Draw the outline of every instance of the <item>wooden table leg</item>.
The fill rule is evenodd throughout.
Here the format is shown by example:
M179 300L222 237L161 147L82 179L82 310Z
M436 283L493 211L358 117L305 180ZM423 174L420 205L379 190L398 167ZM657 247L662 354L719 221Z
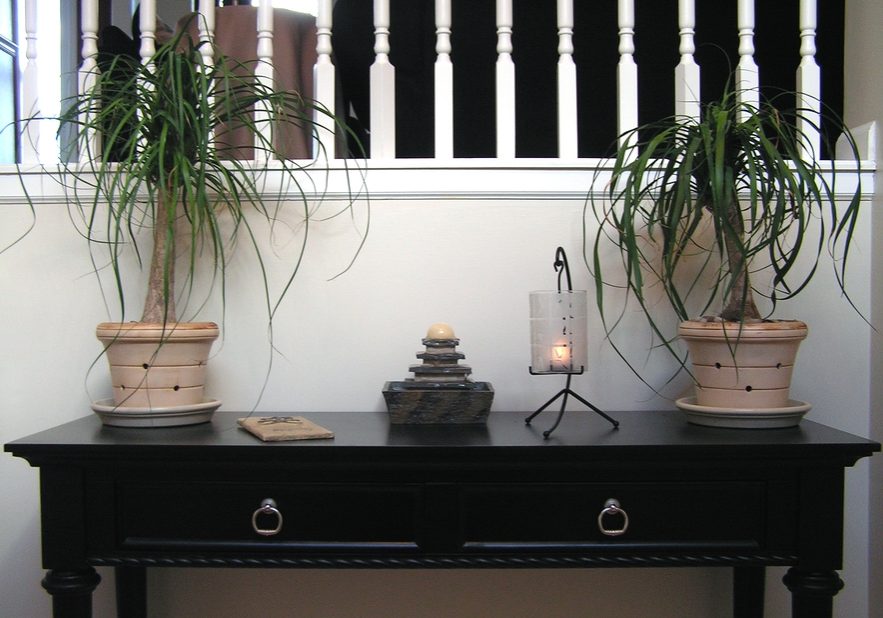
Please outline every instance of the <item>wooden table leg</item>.
M792 618L831 618L833 613L833 598L843 587L843 582L836 571L812 572L804 572L793 566L782 579L792 594Z
M92 593L100 582L101 578L92 566L81 569L71 570L57 569L49 570L42 581L43 588L53 597L53 618L91 618L92 612Z
M147 618L146 581L146 571L145 567L127 566L120 566L115 568L116 586L117 618Z
M765 568L761 566L733 567L733 618L762 618L764 613L765 575Z

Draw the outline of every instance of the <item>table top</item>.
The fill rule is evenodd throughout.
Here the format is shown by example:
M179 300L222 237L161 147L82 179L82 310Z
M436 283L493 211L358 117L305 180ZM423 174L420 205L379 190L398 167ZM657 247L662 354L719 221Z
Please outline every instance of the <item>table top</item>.
M834 458L845 466L880 449L880 444L805 419L797 427L776 429L727 429L690 425L679 411L631 411L610 413L621 423L618 429L587 410L567 411L561 424L547 440L541 432L552 425L557 411L543 413L528 426L524 421L529 413L492 411L486 425L390 425L386 412L300 412L288 414L303 416L334 432L334 439L279 442L263 442L238 426L237 419L248 416L246 412L218 411L209 423L181 427L159 428L125 428L104 426L95 414L4 444L4 450L38 465L45 458L105 459L110 458L218 458L283 457L289 460L327 458L357 453L364 458L372 448L427 457L440 450L467 449L472 456L516 449L526 458L554 456L585 459L687 457L710 459L761 457L768 459ZM279 416L287 413L259 412L251 416Z

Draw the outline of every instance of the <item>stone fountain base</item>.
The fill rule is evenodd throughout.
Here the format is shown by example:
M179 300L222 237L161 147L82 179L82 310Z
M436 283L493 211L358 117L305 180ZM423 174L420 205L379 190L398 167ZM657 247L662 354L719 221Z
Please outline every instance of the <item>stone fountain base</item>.
M385 383L383 393L389 413L390 422L394 424L482 424L486 422L493 401L494 393L491 383L485 382L438 383L420 383L412 381L394 381Z

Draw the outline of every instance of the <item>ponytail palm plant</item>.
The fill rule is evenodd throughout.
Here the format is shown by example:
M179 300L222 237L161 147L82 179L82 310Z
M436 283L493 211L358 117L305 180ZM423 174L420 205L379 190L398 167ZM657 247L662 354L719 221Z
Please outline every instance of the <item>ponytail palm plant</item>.
M812 142L802 128L820 129L805 111L782 112L775 100L764 100L758 107L742 101L737 92L727 89L719 100L704 105L699 118L677 116L634 129L622 136L607 187L587 200L584 219L594 216L599 227L586 238L584 255L596 282L597 304L609 336L623 316L610 310L609 287L624 287L627 299L636 300L656 339L683 363L657 303L658 295L674 317L683 321L702 316L705 321L738 325L732 340L737 341L748 324L767 322L781 300L793 298L805 290L823 260L831 258L838 288L843 293L848 257L861 203L860 183L843 196L835 191L836 165L817 161L818 153L805 154ZM845 131L851 158L859 159L854 141ZM612 251L622 262L614 268L605 257ZM765 297L766 312L760 309L756 300Z
M299 183L304 166L291 157L285 136L298 131L305 134L302 141L309 144L321 129L333 128L337 122L330 112L296 92L277 90L253 77L254 67L214 53L211 64L203 59L205 41L194 41L184 30L165 43L145 62L123 55L112 58L96 76L93 87L73 99L60 118L61 133L73 131L73 150L60 175L74 207L85 223L85 238L107 249L123 316L128 313L120 255L129 250L147 263L147 293L140 321L163 324L176 322L176 269L186 273L184 289L191 292L199 258L205 254L223 291L230 250L236 240L247 244L256 256L265 291L268 287L261 242L253 225L255 215L272 229L285 199L265 196L263 182L269 169L281 176L280 185L291 190L302 213L305 230L312 212ZM255 141L244 147L230 138L234 131ZM141 231L152 230L149 255ZM289 285L300 263L299 258L289 273ZM275 304L266 298L271 315Z
M98 333L110 361L115 402L94 408L111 424L140 424L144 417L134 421L116 416L118 407L157 409L204 405L201 383L211 341L219 335L216 324L179 322L183 299L189 318L205 304L195 300L197 272L208 272L209 289L226 298L226 281L232 250L245 247L253 254L270 325L301 264L309 230L322 196L313 202L301 185L309 168L321 168L320 156L325 155L318 137L340 126L331 112L296 92L279 90L253 76L255 67L213 52L203 55L210 42L193 40L184 29L162 45L145 61L123 55L101 59L102 70L94 75L93 85L73 98L60 117L60 135L73 134L71 150L57 174L67 193L73 218L89 244L97 272L110 268L122 322L99 324ZM278 295L272 291L266 256L278 225L294 225L298 243ZM139 323L127 322L131 254L146 272L147 289ZM137 361L121 353L124 338L154 344ZM191 342L200 340L200 356L185 349L187 359L170 359L173 339ZM204 415L150 419L149 424L186 424L206 420ZM311 159L294 159L313 143L320 151ZM329 213L331 217L352 210L354 202L350 199L342 209ZM195 368L182 378L184 363ZM355 256L365 240L360 233ZM300 144L301 152L293 152L293 144Z

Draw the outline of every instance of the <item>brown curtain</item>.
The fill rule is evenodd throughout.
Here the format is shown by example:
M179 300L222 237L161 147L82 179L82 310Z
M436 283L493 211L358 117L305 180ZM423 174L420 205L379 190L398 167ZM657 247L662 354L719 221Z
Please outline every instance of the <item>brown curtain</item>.
M273 9L273 47L274 87L278 90L298 92L307 102L313 99L313 69L316 59L316 28L314 16L283 9ZM257 62L257 8L249 6L224 6L216 9L215 44L219 52L252 68ZM276 145L287 158L310 158L312 149L312 135L309 124L300 127L288 124L276 137ZM229 158L244 159L253 159L253 138L245 128L238 128L218 134L219 145L231 148ZM197 20L191 14L179 20L179 28L187 28L195 41L198 34Z

